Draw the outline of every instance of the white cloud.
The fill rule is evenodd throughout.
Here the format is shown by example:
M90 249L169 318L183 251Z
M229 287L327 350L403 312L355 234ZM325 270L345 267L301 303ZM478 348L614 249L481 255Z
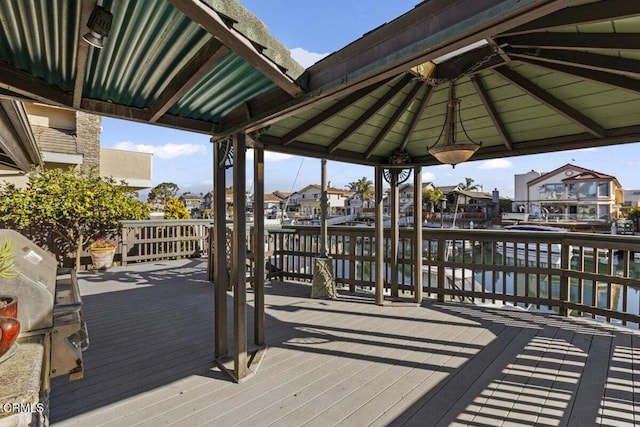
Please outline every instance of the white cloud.
M310 52L302 48L297 47L290 50L293 58L301 65L306 68L310 67L312 65L325 57L330 54L326 53L318 53Z
M513 164L509 160L505 159L490 159L492 160L487 160L481 163L478 168L482 170L503 169L508 169L513 168Z
M282 153L269 151L265 151L264 157L265 161L274 162L282 161L287 160L293 157L293 155ZM252 149L248 149L246 156L247 160L252 161L254 157L253 155L254 151Z
M207 151L206 146L202 144L182 144L168 143L163 145L135 144L130 141L124 141L115 145L115 149L127 150L141 152L151 153L162 159L172 159L178 157L187 156L195 154L207 155Z
M424 172L423 170L422 175L422 182L432 182L435 180L436 176L434 173L428 172Z

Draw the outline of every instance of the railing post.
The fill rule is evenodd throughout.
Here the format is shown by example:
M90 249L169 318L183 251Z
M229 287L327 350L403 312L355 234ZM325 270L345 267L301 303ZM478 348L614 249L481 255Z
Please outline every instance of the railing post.
M437 286L439 291L437 297L437 301L441 303L445 303L445 263L446 259L445 248L445 241L444 234L438 238L437 245L437 251L438 255L437 257L439 262L437 276Z
M569 302L570 290L570 285L568 271L570 267L570 245L566 243L565 239L562 239L561 248L561 265L560 288L560 297L559 316L568 316L568 310L565 303Z

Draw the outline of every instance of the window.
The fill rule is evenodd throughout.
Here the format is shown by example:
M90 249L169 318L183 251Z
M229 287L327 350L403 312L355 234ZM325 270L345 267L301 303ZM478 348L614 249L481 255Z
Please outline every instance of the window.
M585 198L595 198L596 196L596 183L594 182L583 182L585 183L580 183L578 187L578 197Z
M608 182L602 182L598 183L598 193L600 197L609 197L610 195L610 183Z

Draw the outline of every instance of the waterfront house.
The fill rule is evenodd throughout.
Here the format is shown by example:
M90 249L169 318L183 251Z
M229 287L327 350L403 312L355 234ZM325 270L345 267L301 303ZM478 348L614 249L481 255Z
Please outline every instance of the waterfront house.
M317 184L311 184L291 194L289 198L288 211L297 216L304 217L317 217L320 213L320 208L321 186ZM336 188L331 186L329 181L327 191L329 211L329 215L344 215L348 209L345 204L353 194L350 190Z
M619 217L624 198L624 193L621 185L615 177L607 174L571 164L566 164L550 172L544 173L533 171L515 176L515 192L514 209L521 213L528 214L530 218L579 221L602 220L609 220Z

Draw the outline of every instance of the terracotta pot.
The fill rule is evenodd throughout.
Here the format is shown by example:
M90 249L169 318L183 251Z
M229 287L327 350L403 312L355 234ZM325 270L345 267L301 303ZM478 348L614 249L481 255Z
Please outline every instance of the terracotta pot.
M0 312L0 317L8 317L17 318L18 310L18 301L17 297L12 296L0 295ZM3 301L6 304L2 304Z
M115 255L116 247L109 247L107 248L90 248L90 252L92 260L93 269L105 269L110 268L113 264L113 259Z
M20 323L17 319L10 317L0 317L0 358L9 351L16 340L20 331Z

